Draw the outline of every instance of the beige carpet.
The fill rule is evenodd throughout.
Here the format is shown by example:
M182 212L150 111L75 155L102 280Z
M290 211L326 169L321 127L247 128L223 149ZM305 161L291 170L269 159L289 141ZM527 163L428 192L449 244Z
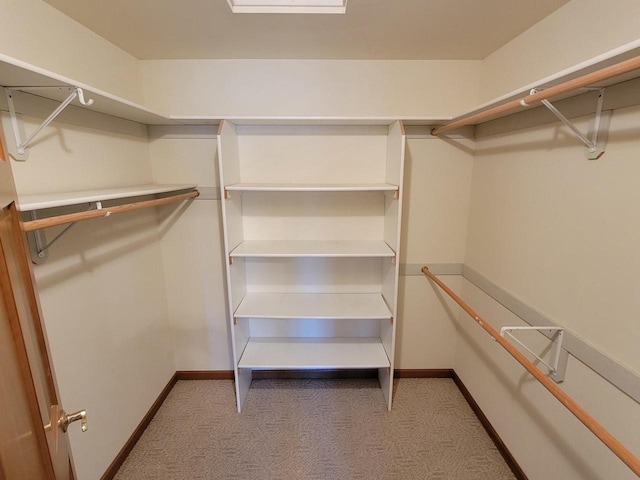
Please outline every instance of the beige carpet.
M388 413L377 379L315 380L254 380L241 414L236 413L233 383L229 381L182 381L178 382L116 476L116 480L141 479L261 479L370 479L497 480L515 478L452 380L448 379L401 379L396 381L393 409Z

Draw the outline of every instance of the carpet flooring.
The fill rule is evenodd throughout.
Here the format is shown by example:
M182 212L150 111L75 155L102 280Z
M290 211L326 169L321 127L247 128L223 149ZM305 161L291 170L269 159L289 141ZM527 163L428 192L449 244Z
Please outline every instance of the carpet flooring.
M284 479L407 480L417 479L444 480L498 480L515 478L453 381L449 379L396 379L392 412L387 409L376 378L331 380L305 379L254 380L242 412L236 413L233 381L179 381L175 386L117 474L116 480L205 479L254 480Z

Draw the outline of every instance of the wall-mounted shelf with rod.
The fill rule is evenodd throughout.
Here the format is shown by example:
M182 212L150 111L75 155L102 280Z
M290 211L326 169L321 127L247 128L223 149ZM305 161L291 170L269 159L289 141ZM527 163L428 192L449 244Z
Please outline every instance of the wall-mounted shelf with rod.
M601 89L640 77L640 40L638 40L583 63L494 100L471 111L456 117L452 121L433 129L431 133L435 136L470 125L478 125L505 116L520 112L533 106L544 104L553 111L548 104L549 99L559 100L583 94L589 89ZM597 109L602 109L601 103Z
M35 263L41 263L46 260L48 249L78 221L101 217L107 217L114 214L145 208L158 206L196 198L199 194L195 185L178 184L180 185L147 185L108 189L47 194L25 195L19 197L17 209L30 219L21 222L22 230L26 232L30 248L31 259ZM60 225L68 226L53 239L47 242L41 230ZM59 214L59 209L66 207L74 207L87 204L90 208L70 213ZM109 202L110 206L103 206L101 202ZM128 203L122 203L122 200L134 200ZM147 198L151 196L157 197L152 199Z
M197 185L189 184L147 184L133 186L114 188L69 192L47 193L41 194L19 195L17 207L18 211L25 212L36 210L81 204L99 201L114 200L144 196L179 192L189 190L194 190Z

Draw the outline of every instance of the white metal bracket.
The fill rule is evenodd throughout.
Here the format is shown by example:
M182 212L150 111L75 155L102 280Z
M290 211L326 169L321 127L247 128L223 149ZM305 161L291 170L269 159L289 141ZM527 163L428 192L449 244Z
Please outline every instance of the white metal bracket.
M557 383L564 381L568 359L568 352L562 348L562 344L564 333L564 329L560 327L516 326L510 326L506 327L502 327L500 331L501 336L506 338L507 336L513 340L521 346L549 369L549 376ZM541 331L556 332L553 338L553 351L551 355L551 364L548 363L529 348L511 333L513 331L518 331L529 330Z
M35 131L24 140L21 140L25 137L24 126L18 120L18 116L15 109L13 97L16 90L33 87L15 87L11 88L5 88L5 92L9 110L11 122L11 128L13 131L15 143L8 142L7 148L10 154L15 160L24 161L28 159L29 153L28 148L37 135L57 117L76 97L82 105L89 106L93 104L93 99L86 100L82 88L76 87L69 87L73 89L69 95L44 121ZM41 88L62 88L60 87L38 87Z
M586 146L585 153L586 158L592 160L598 159L604 154L611 115L611 111L603 112L602 110L604 98L604 88L594 89L598 91L598 97L595 115L593 120L586 135L583 133L548 100L541 100L542 104L550 110L559 120L573 131ZM536 89L532 89L530 93L532 95L540 91Z
M73 222L68 225L57 235L53 239L47 243L43 230L33 230L26 233L30 257L33 264L42 264L48 259L48 249L55 243L78 222ZM86 211L97 210L102 210L102 203L98 201L90 205ZM30 211L31 220L37 220L37 215L36 211ZM107 212L105 216L109 216L111 212Z

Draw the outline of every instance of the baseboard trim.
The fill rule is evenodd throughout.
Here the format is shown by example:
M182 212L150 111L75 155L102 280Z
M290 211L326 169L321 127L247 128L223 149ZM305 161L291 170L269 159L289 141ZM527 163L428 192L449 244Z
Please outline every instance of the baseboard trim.
M394 377L397 378L454 378L454 373L453 369L395 369L394 372Z
M100 480L112 480L142 435L178 380L177 371L171 378L151 407L118 454L102 476Z
M177 380L234 380L234 374L233 370L188 370L184 371L176 371Z
M458 375L452 370L453 375L451 377L475 414L514 475L519 480L528 480L528 478L508 449L492 425Z
M112 480L139 439L178 380L234 380L234 374L232 370L203 370L201 371L176 371L142 420L104 474L100 480ZM506 446L462 381L453 369L396 369L393 374L397 378L449 378L453 380L498 450L513 473L517 480L528 480L528 478ZM370 370L319 370L299 371L277 370L253 371L253 379L266 379L270 378L283 379L309 378L326 379L351 378L369 378L377 376L377 369Z

